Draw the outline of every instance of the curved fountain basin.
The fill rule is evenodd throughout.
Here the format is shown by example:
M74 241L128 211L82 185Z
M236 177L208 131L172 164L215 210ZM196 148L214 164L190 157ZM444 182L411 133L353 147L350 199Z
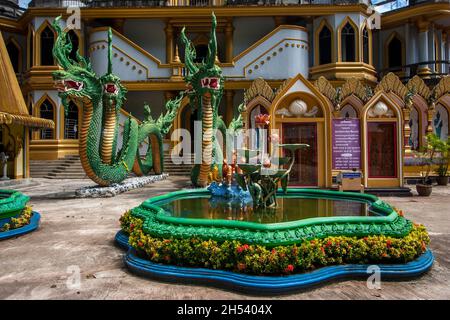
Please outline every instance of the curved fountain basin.
M149 199L140 206L132 210L133 214L144 221L143 229L145 233L155 237L164 238L190 238L195 237L203 239L212 239L218 241L235 240L250 244L258 244L266 246L273 246L293 244L316 238L322 238L330 236L355 236L362 237L372 235L383 235L397 237L402 237L410 232L412 225L410 221L398 215L392 207L374 196L365 194L312 189L289 189L286 195L280 191L278 196L282 198L316 198L329 199L338 201L342 200L367 204L370 208L371 216L340 216L309 218L277 223L260 223L248 221L217 219L207 219L180 217L173 216L162 207L172 202L182 199L195 199L209 197L211 193L205 189L196 189L194 190L184 190L170 193Z
M0 190L0 228L2 228L5 224L10 222L12 218L17 218L21 214L30 198L20 192L12 190ZM14 229L8 231L0 232L0 240L3 240L22 235L31 232L35 230L39 227L40 217L39 213L33 211L29 224L24 226L20 228Z
M334 280L348 278L362 278L366 279L373 273L370 265L355 264L328 266L310 272L285 276L262 276L242 274L228 271L158 264L142 258L138 257L135 250L128 245L128 236L123 231L119 231L115 238L117 244L128 252L123 259L127 267L134 273L148 278L170 282L194 284L204 284L259 295L286 294L318 285L322 283ZM432 251L428 250L414 261L402 264L378 264L381 279L406 279L419 276L428 271L433 266L434 258Z

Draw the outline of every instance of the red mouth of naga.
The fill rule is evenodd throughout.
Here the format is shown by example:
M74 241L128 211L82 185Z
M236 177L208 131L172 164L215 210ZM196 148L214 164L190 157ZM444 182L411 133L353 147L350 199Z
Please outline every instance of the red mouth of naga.
M104 87L105 92L109 94L117 94L119 90L117 86L116 85L112 83L107 83L109 84L105 84Z
M83 86L83 82L80 82L72 80L58 80L60 81L55 81L55 87L58 91L63 92L65 92L69 90L80 91L81 91L84 85Z
M201 79L201 84L202 88L217 90L220 88L219 78L213 77L207 77L209 78L205 78Z

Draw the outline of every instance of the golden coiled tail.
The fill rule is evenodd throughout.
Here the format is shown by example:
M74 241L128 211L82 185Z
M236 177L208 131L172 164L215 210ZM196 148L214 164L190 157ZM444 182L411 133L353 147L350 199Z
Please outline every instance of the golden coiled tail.
M106 108L104 115L103 137L101 147L101 158L103 163L107 164L111 164L112 162L113 149L117 123L116 107L116 103L112 101L112 104Z
M79 150L80 160L83 168L86 174L89 178L95 182L100 185L107 185L107 182L97 176L94 172L88 159L87 144L89 128L92 120L93 110L93 106L91 100L85 98L82 102L83 104L83 116L81 126L79 141Z
M205 93L202 97L202 164L200 165L200 169L198 181L200 187L206 187L208 184L208 177L211 170L212 161L213 139L213 111L211 103L211 96L209 93Z

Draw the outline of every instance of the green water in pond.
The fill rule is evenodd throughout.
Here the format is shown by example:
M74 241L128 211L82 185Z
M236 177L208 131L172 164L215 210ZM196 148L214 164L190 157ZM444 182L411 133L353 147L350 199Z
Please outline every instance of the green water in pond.
M180 218L234 220L262 223L263 224L287 222L310 218L325 217L348 216L367 216L374 215L369 209L369 204L362 202L341 200L318 198L277 198L278 208L259 210L254 211L252 205L244 205L239 202L231 202L222 200L206 198L192 198L175 200L160 206L171 216Z

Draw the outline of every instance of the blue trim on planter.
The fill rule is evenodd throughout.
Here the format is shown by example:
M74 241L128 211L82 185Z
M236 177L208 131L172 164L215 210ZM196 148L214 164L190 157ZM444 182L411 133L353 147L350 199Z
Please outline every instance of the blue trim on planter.
M20 236L29 233L38 229L40 221L40 214L37 212L33 211L33 214L28 225L24 226L20 228L7 231L3 232L0 232L0 240L5 240L14 237Z
M116 234L115 239L115 241L117 245L121 248L125 250L127 250L130 248L129 243L129 237L126 233L121 230Z
M134 249L128 246L128 236L120 230L116 236L116 240L119 246L129 249L124 259L126 265L134 273L148 277L173 282L185 282L195 284L207 284L255 294L283 294L307 288L324 282L341 278L369 277L367 270L370 265L341 265L324 267L311 272L286 276L259 276L243 274L227 271L202 268L182 267L171 265L156 264L150 261L137 257ZM382 279L398 279L415 277L424 273L430 269L434 261L434 257L431 251L428 250L415 260L404 264L379 264Z

